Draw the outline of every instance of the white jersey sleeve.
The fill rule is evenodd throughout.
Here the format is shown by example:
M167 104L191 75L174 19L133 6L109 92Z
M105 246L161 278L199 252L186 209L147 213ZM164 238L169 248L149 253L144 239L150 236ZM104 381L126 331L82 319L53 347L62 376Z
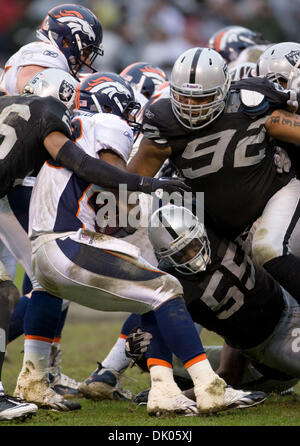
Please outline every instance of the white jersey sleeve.
M19 94L17 87L17 79L20 68L31 65L41 66L47 68L58 68L63 70L69 72L67 60L61 51L57 47L52 44L44 42L32 42L22 47L6 62L0 83L0 87L9 95L14 95Z
M103 114L94 114L95 126L95 150L98 152L102 150L111 150L116 153L127 163L133 144L133 133L127 122L123 120L119 117L113 114L103 113Z

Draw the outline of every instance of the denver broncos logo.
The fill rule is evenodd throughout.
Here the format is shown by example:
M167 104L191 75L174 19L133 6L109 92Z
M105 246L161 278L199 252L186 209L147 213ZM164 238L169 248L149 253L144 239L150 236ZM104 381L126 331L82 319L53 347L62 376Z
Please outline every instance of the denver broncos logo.
M64 10L66 11L60 11L60 14L56 15L55 17L59 22L64 23L69 27L72 33L73 34L79 31L81 31L88 36L91 41L95 40L96 36L92 28L88 22L84 20L83 16L78 12L76 11L68 11ZM69 19L72 18L72 20Z
M117 82L112 81L112 79L103 77L102 77L88 83L91 85L85 90L89 90L91 93L95 93L100 90L105 94L111 99L116 93L125 95L125 96L129 97L131 96L129 90L124 86Z

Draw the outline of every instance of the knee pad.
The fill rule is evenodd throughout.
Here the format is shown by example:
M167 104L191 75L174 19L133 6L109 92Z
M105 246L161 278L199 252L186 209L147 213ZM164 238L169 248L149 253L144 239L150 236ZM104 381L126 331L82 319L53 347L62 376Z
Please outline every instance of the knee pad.
M152 310L155 310L163 304L169 300L175 297L182 297L184 293L183 294L183 289L178 279L169 274L166 274L160 277L160 282L157 287L154 291L154 295L152 303Z
M263 228L256 231L253 237L252 246L252 254L253 258L258 265L263 266L267 262L273 259L282 255L283 247L281 242L276 241L268 235L268 230Z

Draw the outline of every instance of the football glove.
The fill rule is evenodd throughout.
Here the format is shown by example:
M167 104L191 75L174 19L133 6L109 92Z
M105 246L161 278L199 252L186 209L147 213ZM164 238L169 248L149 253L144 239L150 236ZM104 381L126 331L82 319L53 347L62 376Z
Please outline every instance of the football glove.
M280 174L289 172L291 168L291 161L288 154L285 149L282 148L278 146L275 147L274 161L276 168L277 173L281 173Z
M297 95L296 91L292 90L290 90L290 99L288 100L287 101L288 110L292 113L296 113L299 107L299 104L297 99Z
M170 194L174 192L180 193L182 195L186 192L190 192L191 188L185 184L184 179L176 178L167 178L163 177L159 178L143 177L139 185L139 191L149 194L158 190L161 190Z
M136 361L141 359L143 355L147 350L149 345L152 338L152 333L142 331L139 327L131 331L126 340L125 347L125 352L126 356Z

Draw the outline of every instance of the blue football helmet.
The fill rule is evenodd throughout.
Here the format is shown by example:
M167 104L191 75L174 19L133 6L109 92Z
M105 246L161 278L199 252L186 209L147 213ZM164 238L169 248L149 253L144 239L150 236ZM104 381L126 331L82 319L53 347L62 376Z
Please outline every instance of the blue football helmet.
M72 75L78 80L77 73L85 66L89 68L93 73L97 70L92 66L98 56L102 56L104 53L101 45L103 36L102 27L97 17L88 9L80 5L72 4L62 4L51 9L43 21L41 27L37 32L37 37L41 40L50 42L59 48L66 58Z
M124 69L120 74L123 78L127 80L134 88L142 94L148 99L155 93L158 87L168 80L163 70L158 67L148 63L144 62L137 62L131 64Z
M140 104L136 102L133 90L128 82L118 74L107 72L97 72L86 77L81 83L79 91L79 96L77 100L77 108L81 111L93 113L112 113L126 120L134 132L135 133L140 130L141 124L138 124L135 119L136 114L140 109Z
M234 61L244 49L255 45L268 44L270 43L262 37L261 33L256 32L244 27L238 26L228 26L217 31L213 34L208 43L208 47L220 53L227 63Z

